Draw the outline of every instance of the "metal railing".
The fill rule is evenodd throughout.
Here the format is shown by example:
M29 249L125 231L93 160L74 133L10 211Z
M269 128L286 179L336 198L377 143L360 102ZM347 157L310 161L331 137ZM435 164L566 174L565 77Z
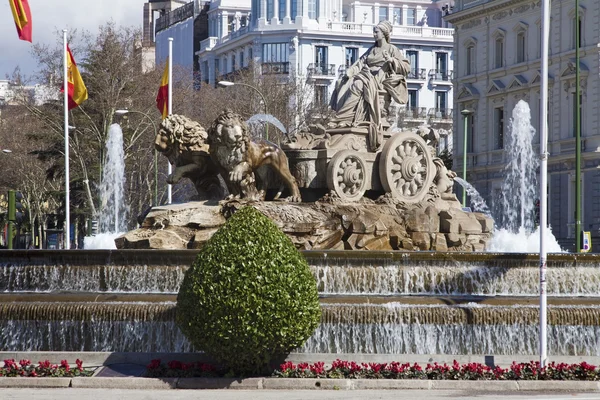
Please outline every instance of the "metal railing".
M440 81L450 82L453 78L453 72L452 70L440 69L433 69L429 71L429 78L433 80Z
M155 29L156 33L176 23L192 17L194 17L195 6L195 2L190 2L160 17L156 20Z
M425 107L407 107L409 106L402 108L399 110L399 116L405 119L420 119L425 120L427 117L427 108Z
M274 74L289 74L289 67L290 63L288 62L273 62L269 63L262 63L261 67L261 71L263 75Z
M408 79L422 80L426 80L426 69L424 68L414 68L408 73L407 78Z
M451 120L452 118L452 113L453 109L449 108L432 108L428 110L428 115L431 119L440 120Z
M307 68L307 73L309 77L317 75L318 76L335 76L336 74L335 68L335 64L312 63L310 63Z

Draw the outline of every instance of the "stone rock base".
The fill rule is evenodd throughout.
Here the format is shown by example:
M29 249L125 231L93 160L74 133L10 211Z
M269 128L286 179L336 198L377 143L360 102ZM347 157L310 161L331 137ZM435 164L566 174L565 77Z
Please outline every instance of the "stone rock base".
M201 201L155 207L149 212L140 228L129 232L114 240L118 249L198 249L226 222L226 218L243 206L252 206L267 216L292 240L299 250L367 250L480 251L484 250L491 236L494 221L484 214L461 211L459 203L442 208L425 203L412 206L388 204L378 204L371 202L342 204L334 202L299 203L277 202L252 202L234 200L230 201Z

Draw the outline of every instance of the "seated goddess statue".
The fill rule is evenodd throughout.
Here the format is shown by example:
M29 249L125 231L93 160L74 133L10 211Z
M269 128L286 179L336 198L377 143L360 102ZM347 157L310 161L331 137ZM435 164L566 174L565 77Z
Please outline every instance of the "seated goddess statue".
M338 127L356 125L366 122L380 131L382 116L386 115L392 98L400 104L406 104L408 99L408 91L405 77L410 72L410 63L399 49L390 43L390 35L393 27L389 21L382 21L374 29L375 44L355 63L348 68L344 76L337 82L330 104L336 115L333 121ZM379 96L380 92L385 93L385 103L380 105Z

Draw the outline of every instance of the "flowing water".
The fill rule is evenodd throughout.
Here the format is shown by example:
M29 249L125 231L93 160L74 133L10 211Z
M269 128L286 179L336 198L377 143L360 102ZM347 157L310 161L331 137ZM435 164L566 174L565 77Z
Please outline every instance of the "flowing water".
M264 129L264 124L270 123L276 127L287 136L287 131L283 124L275 117L270 114L255 114L246 121L251 127L255 126L259 128L259 131L252 130L252 137L256 139L266 139L263 137Z
M538 258L534 256L486 253L420 253L330 251L304 253L318 285L323 315L319 327L299 351L309 353L454 354L536 354L538 343L538 311L537 300L539 273ZM0 343L5 351L126 351L185 352L194 350L175 324L176 295L186 270L195 258L197 251L125 250L37 251L0 251ZM600 257L593 255L550 254L548 258L548 340L551 355L600 355Z
M464 180L458 177L455 177L454 180L462 186L466 191L469 197L470 201L470 206L473 212L480 212L490 217L490 210L482 196L479 193L471 184Z
M125 167L122 130L119 124L112 124L109 129L109 136L106 145L106 154L100 189L101 203L98 216L99 224L99 233L95 236L89 236L84 238L84 249L116 249L114 239L127 231L127 208L124 199Z

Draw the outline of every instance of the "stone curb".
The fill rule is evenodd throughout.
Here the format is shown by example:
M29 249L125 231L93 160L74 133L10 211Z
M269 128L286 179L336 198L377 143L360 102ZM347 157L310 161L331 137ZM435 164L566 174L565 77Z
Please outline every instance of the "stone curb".
M549 391L579 391L600 392L600 382L582 381L476 381L388 379L330 379L286 378L249 378L238 380L227 378L147 378L113 377L93 378L95 377L55 378L46 377L32 378L5 377L0 379L0 388L85 388L136 389L213 389L278 390L383 390L405 389L426 390L462 390L484 392Z

